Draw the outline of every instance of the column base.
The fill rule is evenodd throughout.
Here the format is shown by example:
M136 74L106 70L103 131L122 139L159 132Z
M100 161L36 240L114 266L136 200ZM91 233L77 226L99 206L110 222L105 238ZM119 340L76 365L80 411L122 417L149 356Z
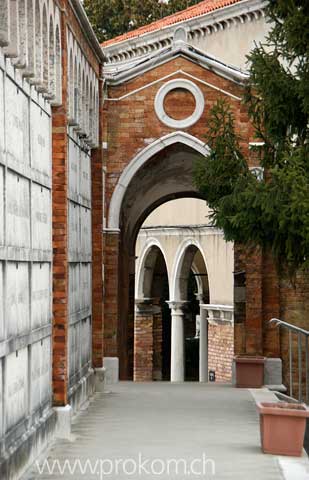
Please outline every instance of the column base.
M104 392L104 388L106 371L105 367L101 367L103 368L95 368L95 391L96 393L100 393Z
M115 384L119 382L119 358L117 357L104 357L103 360L103 368L105 368L105 385L110 385Z
M70 439L71 435L71 431L72 411L72 407L69 405L67 405L63 407L55 407L54 410L56 411L57 417L56 430L55 434L55 438L62 439Z

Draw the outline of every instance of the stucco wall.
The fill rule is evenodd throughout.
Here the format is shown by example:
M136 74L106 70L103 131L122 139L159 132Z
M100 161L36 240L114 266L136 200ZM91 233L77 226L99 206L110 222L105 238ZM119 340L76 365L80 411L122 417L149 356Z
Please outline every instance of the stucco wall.
M143 225L143 227L157 226L196 225L205 225L210 223L210 219L209 217L210 211L205 201L192 198L184 198L182 199L172 200L162 205L156 209L148 216Z
M246 57L253 48L255 42L258 43L263 41L269 29L269 25L266 21L265 17L262 16L257 19L251 19L251 21L243 22L235 22L228 27L223 29L218 29L217 31L205 36L196 36L189 42L193 45L204 51L208 54L212 55L224 62L245 69L247 61Z

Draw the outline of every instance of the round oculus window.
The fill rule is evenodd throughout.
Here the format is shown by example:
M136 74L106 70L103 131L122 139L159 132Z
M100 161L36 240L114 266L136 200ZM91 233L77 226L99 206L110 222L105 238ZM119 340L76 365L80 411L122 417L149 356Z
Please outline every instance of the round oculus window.
M170 127L176 129L185 129L195 124L200 118L203 113L205 104L204 96L200 89L191 81L183 79L175 79L164 84L157 93L155 100L155 110L157 115L161 122Z

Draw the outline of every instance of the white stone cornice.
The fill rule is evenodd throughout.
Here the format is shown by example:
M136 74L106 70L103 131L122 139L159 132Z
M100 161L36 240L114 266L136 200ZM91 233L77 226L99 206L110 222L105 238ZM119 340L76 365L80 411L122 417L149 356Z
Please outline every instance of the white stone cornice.
M103 47L103 51L109 63L118 62L120 59L125 60L125 54L141 48L147 47L151 50L156 49L159 42L164 49L164 44L171 43L174 35L175 29L181 26L186 29L187 33L191 35L198 31L205 31L206 36L210 34L212 29L217 29L226 27L229 21L234 20L244 22L251 20L251 15L255 18L260 15L264 15L264 10L267 4L266 0L244 0L239 2L205 14L150 32L141 35L133 38L126 39L120 42Z
M234 323L234 307L230 305L210 304L200 304L201 310L206 310L208 315L208 322L213 325L232 324Z
M133 79L156 67L164 64L175 58L182 57L188 59L206 69L210 70L216 74L233 82L239 84L245 83L248 78L248 74L240 69L233 66L229 65L191 45L182 42L160 51L156 51L146 59L139 59L139 61L124 63L120 65L111 65L104 68L104 72L107 83L111 85L116 86Z

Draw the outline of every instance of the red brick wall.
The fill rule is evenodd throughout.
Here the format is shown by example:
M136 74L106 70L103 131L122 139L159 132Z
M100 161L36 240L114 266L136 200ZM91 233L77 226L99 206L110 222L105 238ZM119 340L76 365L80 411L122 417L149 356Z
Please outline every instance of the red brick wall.
M264 252L263 259L263 305L263 330L264 334L263 341L263 354L267 356L276 358L280 357L281 350L280 343L280 331L273 325L268 324L271 318L280 318L280 290L278 273L273 259L271 253L267 252Z
M256 249L247 251L246 260L246 330L245 335L246 353L253 354L263 354L263 332L262 328L263 326L262 322L263 318L262 289L262 252L258 249Z
M134 381L139 382L153 381L153 364L154 342L153 328L154 326L154 315L145 313L141 315L139 314L135 315L134 332Z
M162 369L163 339L163 331L162 316L162 312L154 315L153 336L154 337L153 342L153 380L162 380Z
M98 148L92 152L91 165L92 208L92 358L93 366L97 368L102 367L103 361L103 153L102 148ZM103 103L102 99L103 91L103 81L99 80L99 102L100 106L99 113L99 145L102 145L103 131Z
M67 59L66 36L66 17L62 13L61 21L62 63L62 106L52 108L52 185L53 189L52 198L52 216L53 266L53 394L54 404L61 406L67 404L67 387L68 365L67 351L68 331L68 222L67 199L68 177L67 179L68 164L67 127Z
M280 318L287 322L309 331L309 270L298 275L293 284L293 286L288 278L281 277L280 282ZM289 371L289 339L287 330L280 328L280 338L281 354L283 362L284 384L290 386ZM293 394L298 396L298 352L297 335L293 335L293 390ZM305 380L305 346L302 342L303 349L302 362L303 384Z
M144 140L150 138L157 139L175 130L166 126L157 118L154 108L154 98L164 80L120 101L112 101L106 102L105 107L106 141L108 141L108 150L105 154L106 162L108 168L107 177L107 207L108 207L114 188L125 166L132 160L139 150L146 146ZM149 84L178 70L183 70L190 74L225 90L236 96L242 97L243 89L239 86L183 58L177 58L142 75L123 85L109 88L108 94L110 98L118 98L128 93ZM223 97L221 93L205 85L198 83L204 94L206 102L204 113L199 121L195 125L185 130L190 134L204 141L207 128L209 111L219 97ZM237 132L241 134L244 151L248 154L249 150L248 144L253 138L252 128L249 124L247 115L245 110L238 100L224 96L230 104L234 114ZM181 100L172 102L174 112L170 112L176 118L183 115L183 105ZM188 78L179 72L175 78ZM176 100L177 93L173 93Z
M214 370L216 373L216 382L231 382L232 376L232 362L234 354L234 330L232 325L217 325L209 324L208 331L208 347L209 351L208 362L208 366L209 370Z
M119 250L119 234L115 233L106 233L104 240L104 281L105 279L104 291L104 356L118 356L117 339L118 304L118 272Z

